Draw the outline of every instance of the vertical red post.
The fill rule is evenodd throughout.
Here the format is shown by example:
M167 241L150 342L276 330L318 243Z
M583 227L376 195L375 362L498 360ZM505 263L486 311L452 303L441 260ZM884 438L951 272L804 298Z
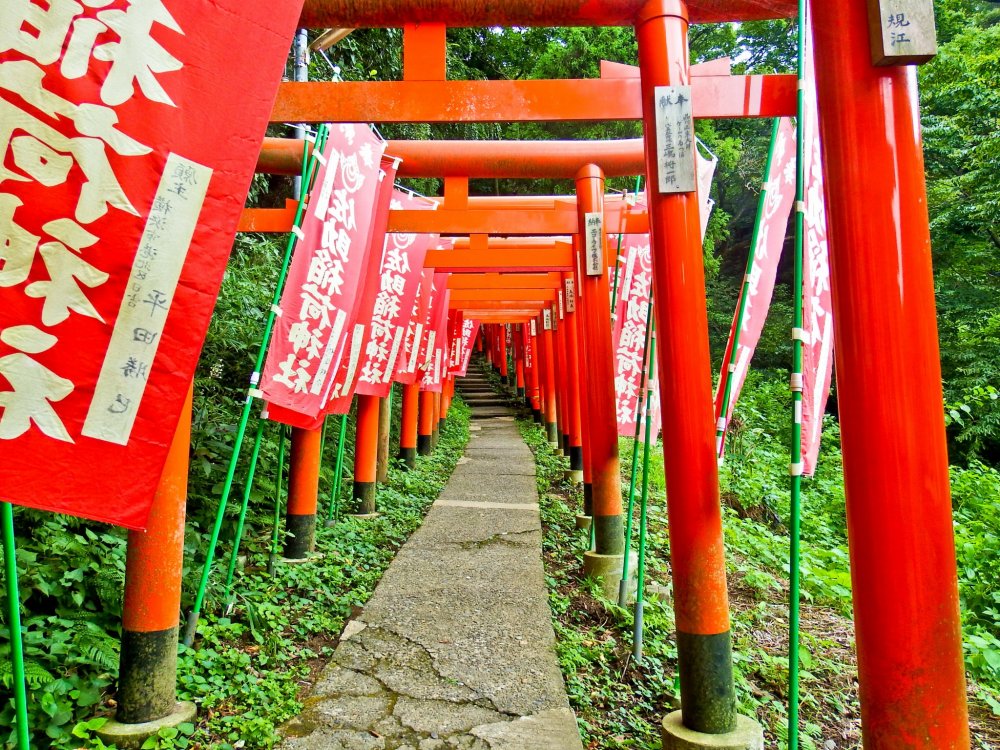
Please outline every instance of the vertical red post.
M728 734L738 729L733 678L729 611L714 436L712 390L698 193L659 193L656 111L657 86L690 86L687 6L680 0L650 0L638 15L636 31L639 51L654 289L660 373L669 373L660 383L667 498L681 689L681 712L685 728L707 734ZM696 170L693 151L689 163L677 168ZM672 715L664 721L664 731L669 731L668 723L682 718Z
M539 325L539 346L543 396L543 416L548 442L553 447L558 447L558 433L556 395L556 381L553 345L553 335L551 329L545 329L543 325Z
M420 387L419 382L402 386L402 400L399 457L407 468L412 469L416 466L418 421L420 393Z
M117 721L127 725L162 720L174 714L176 709L176 667L183 561L184 531L190 446L192 394L189 390L152 505L146 531L129 531L128 538L118 693ZM189 721L194 715L194 705L184 704L185 714L178 722Z
M418 427L417 448L419 455L431 455L433 451L433 432L436 421L434 395L431 391L419 390L419 410Z
M579 483L583 481L583 463L581 401L581 384L580 351L578 333L574 272L567 272L562 275L564 298L564 329L567 370L567 397L569 408L569 478L573 481Z
M322 438L320 429L312 430L293 428L291 438L289 485L286 515L286 528L289 534L284 545L284 557L293 560L305 559L314 548Z
M501 324L498 328L498 347L499 373L505 385L507 385L508 377L508 362L507 341L506 326Z
M821 133L825 173L837 360L838 405L841 425L864 747L873 750L966 748L970 746L938 343L916 76L914 67L874 67L871 62L866 1L848 0L836 4L812 3Z
M524 330L526 339L530 339L532 358L528 371L529 397L533 417L536 423L542 424L542 417L541 413L542 403L539 373L540 369L539 337L532 333L532 326L537 326L537 319L525 324Z
M592 466L592 519L596 549L585 553L584 564L588 574L600 579L609 592L617 591L622 572L622 556L624 549L624 536L616 412L609 284L607 269L607 237L604 225L604 175L596 165L585 165L576 175L577 204L580 241L576 245L578 253L584 253L579 266L584 271L580 280L581 294L578 323L582 323L585 365L588 381L585 396L588 402L588 433ZM597 275L589 274L586 256L591 242L596 242L599 263ZM594 236L588 239L588 219L599 216L598 225L589 229Z
M431 420L432 418L432 426L431 441L432 449L436 448L439 438L440 431L441 397L441 392L436 392L432 394L433 400Z
M523 326L519 325L514 327L512 336L514 344L516 380L515 382L516 394L519 399L524 399L526 394L526 382L524 364Z
M377 396L357 395L357 402L355 445L355 456L353 486L353 497L357 504L357 516L370 516L376 513L376 481L379 428L379 404L380 400Z
M557 428L558 446L561 453L565 454L568 449L566 445L567 419L566 381L562 327L562 322L559 317L558 304L552 304L552 320L553 324L552 337L555 371Z

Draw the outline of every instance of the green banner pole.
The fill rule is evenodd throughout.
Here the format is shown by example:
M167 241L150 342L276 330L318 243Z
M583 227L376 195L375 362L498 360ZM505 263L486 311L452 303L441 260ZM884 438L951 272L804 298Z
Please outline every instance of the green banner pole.
M651 329L653 313L652 308L652 289L646 308L647 319L645 328L640 387L637 397L635 426L633 442L632 457L626 519L625 544L623 556L623 571L619 586L618 604L622 607L627 606L628 589L630 583L629 560L633 531L633 516L637 481L643 395L646 387L647 377L647 359L651 337Z
M12 670L12 682L11 687L14 693L17 750L29 750L30 745L26 687L20 609L19 589L16 556L16 547L12 504L4 502L0 504L0 510L2 526L3 552L6 577L6 587L8 607L8 626L10 637L10 658Z
M342 415L338 437L338 445L334 480L330 490L330 502L328 514L327 525L334 524L339 521L339 500L343 471L347 422L347 415Z
M272 300L272 305L267 317L261 342L250 379L250 388L245 401L238 426L233 450L228 467L196 595L194 604L188 616L184 639L184 644L191 647L196 636L199 617L203 604L223 522L251 412L254 398L252 392L257 388L267 351L268 343L276 318L276 313L289 268L296 238L295 232L289 234L285 252ZM304 159L305 183L311 182L319 161L317 157L322 150L326 137L326 125L319 128L312 154L308 159ZM293 224L298 229L301 225L304 210L306 192L299 197ZM304 144L304 157L308 152L309 145L307 140Z
M255 435L250 464L244 489L236 531L229 562L222 600L225 604L227 612L231 611L233 604L231 597L232 584L238 560L239 550L241 545L245 522L260 452L263 433L266 421L264 418L259 418Z
M652 421L650 411L652 387L647 387L645 391L645 429L643 455L642 484L640 507L639 542L637 563L637 575L636 598L634 614L633 655L636 664L641 664L643 655L644 601L644 589L647 531L649 486L649 468L651 448L651 431ZM652 383L655 359L655 325L649 346L650 353L648 383Z
M803 343L800 336L793 335L792 371L790 380L793 402L793 411L791 445L790 532L789 566L790 570L789 613L789 692L788 733L790 750L799 748L800 632L800 599L801 595L800 564L802 455L801 438ZM803 324L803 255L804 221L803 205L805 190L804 95L806 0L798 0L798 67L796 161L796 198L793 294L794 302L793 326L796 332L801 331Z
M284 485L284 470L286 443L288 435L288 427L282 423L279 437L277 474L275 478L274 495L274 510L272 522L272 529L271 548L269 557L268 570L269 575L274 576L278 554L279 535L280 527L282 490Z

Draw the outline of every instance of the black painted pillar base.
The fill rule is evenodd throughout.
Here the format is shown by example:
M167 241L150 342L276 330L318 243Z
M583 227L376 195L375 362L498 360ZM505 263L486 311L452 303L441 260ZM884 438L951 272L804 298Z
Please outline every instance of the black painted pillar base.
M411 470L416 467L417 448L413 447L406 448L401 446L398 456L402 461L406 468Z
M139 724L158 720L170 715L174 711L176 703L176 681L177 649L179 626L164 630L151 632L133 632L126 630L122 632L116 720L125 724Z
M516 394L518 398L523 399L525 395L525 389L522 387L517 387L516 390Z
M376 512L376 482L361 482L355 481L353 485L353 497L356 502L357 512L358 515L370 515Z
M583 514L587 516L592 516L593 500L593 484L585 481L583 491Z
M734 731L737 726L737 721L732 664L732 652L730 632L711 635L690 634L677 631L677 641L683 722L684 726L695 731L710 734L724 734Z
M569 452L570 466L570 471L583 471L583 459L582 446L570 446Z
M624 553L624 524L622 515L602 516L593 516L595 552L602 555L619 555Z
M559 433L557 423L553 422L550 422L546 424L547 441L554 447L558 447Z
M287 514L286 519L286 527L288 534L284 545L283 556L287 559L296 560L305 559L314 548L316 524L316 514L306 515Z
M542 418L541 413L539 409L532 408L532 418L534 422L538 424L542 424Z
M431 444L432 450L435 449L439 441L440 433L439 425L435 423L431 436Z
M417 442L417 451L419 455L426 456L431 455L433 451L432 439L432 435L418 435Z

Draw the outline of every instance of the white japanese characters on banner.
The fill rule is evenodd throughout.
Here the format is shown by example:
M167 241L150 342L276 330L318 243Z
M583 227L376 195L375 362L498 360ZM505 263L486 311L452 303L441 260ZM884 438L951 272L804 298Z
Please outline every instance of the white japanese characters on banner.
M431 239L427 234L387 233L385 239L379 277L379 285L372 312L369 341L361 365L355 393L385 398L388 394L400 355L405 355L403 345L414 310L414 303L420 286L423 264ZM434 210L438 204L397 189L393 193L391 210Z
M423 269L420 275L420 282L416 297L414 301L409 322L406 331L402 353L397 362L395 381L404 384L412 384L417 381L420 367L418 357L425 335L433 293L434 269Z
M281 314L275 323L260 388L269 403L270 417L282 421L311 420L317 418L325 406L332 381L345 355L353 329L360 282L367 265L367 248L373 228L375 199L379 185L380 162L385 146L366 125L342 124L331 128L324 155L304 217L280 303Z
M272 8L261 0L204 3L191 0L0 0L0 442L0 499L138 528L145 520L208 325L296 16L296 7ZM231 35L254 32L254 49L230 50ZM221 149L218 132L228 133Z
M616 410L619 435L634 437L639 406L644 405L643 384L643 362L647 341L646 333L652 278L649 235L628 235L623 248L625 260L612 335L612 342L615 359L615 376ZM651 436L654 441L658 435L660 427L657 391L651 391L651 415L652 419ZM651 387L651 379L646 388Z

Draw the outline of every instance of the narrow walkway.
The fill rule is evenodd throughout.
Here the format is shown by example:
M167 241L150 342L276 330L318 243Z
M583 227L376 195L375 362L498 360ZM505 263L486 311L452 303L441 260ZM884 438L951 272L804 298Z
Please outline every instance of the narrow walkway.
M510 412L489 389L484 378L471 370L461 389L473 409L471 439L465 456L420 528L394 559L360 617L349 623L332 660L316 686L302 715L286 726L286 750L583 750L554 651L554 639L541 560L541 535L533 457L519 435Z

